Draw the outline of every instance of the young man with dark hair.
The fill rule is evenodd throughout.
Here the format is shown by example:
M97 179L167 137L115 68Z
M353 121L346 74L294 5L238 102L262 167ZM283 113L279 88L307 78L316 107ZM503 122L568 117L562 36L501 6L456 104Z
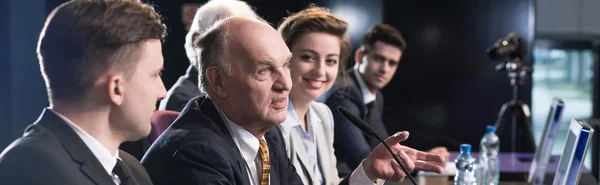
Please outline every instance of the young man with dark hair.
M374 128L376 134L382 138L387 138L389 134L382 121L384 102L383 95L381 91L392 79L397 69L400 60L403 53L406 48L406 43L400 32L395 28L386 24L380 24L371 28L363 37L361 41L361 47L355 52L355 65L348 73L350 82L339 87L326 99L326 104L333 110L337 110L337 106L342 106L368 123ZM379 144L379 141L362 133L362 131L353 125L350 121L337 111L332 111L334 118L335 124L334 128L335 132L334 145L336 156L338 160L338 170L340 176L345 176L358 166L371 150ZM429 151L447 157L448 153L445 148L435 148Z
M41 71L45 81L50 103L50 107L44 109L37 121L29 126L22 137L16 140L0 154L0 182L8 184L89 185L95 184L140 185L152 184L146 171L136 159L125 152L118 150L119 145L126 141L134 141L146 137L151 130L150 119L155 109L156 102L165 96L166 91L160 77L163 61L161 45L166 29L159 16L150 6L135 0L76 0L64 3L51 12L41 32L37 50Z

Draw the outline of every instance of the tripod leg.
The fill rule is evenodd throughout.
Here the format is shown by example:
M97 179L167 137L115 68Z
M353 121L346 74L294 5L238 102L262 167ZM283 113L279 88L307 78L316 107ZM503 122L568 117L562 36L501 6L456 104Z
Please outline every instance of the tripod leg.
M519 106L514 107L519 109L515 111L517 118L516 126L518 130L517 133L517 137L519 141L517 145L517 152L528 152L530 153L535 152L535 143L532 129L531 120L529 113L529 107L525 104L519 104Z
M504 129L506 125L506 124L501 123L503 122L503 117L505 116L507 108L512 106L512 102L508 102L503 104L498 114L497 119L494 125L496 129L496 132L499 136L499 134L503 133Z
M496 134L500 137L501 142L506 143L500 145L502 152L535 152L535 143L533 135L530 117L530 111L528 105L518 101L509 101L503 105L498 115L498 118L495 125L497 130Z

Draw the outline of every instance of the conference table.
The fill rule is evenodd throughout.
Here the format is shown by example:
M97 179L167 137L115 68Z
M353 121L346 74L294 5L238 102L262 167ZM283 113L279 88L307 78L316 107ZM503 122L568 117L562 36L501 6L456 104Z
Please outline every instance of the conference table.
M500 185L528 185L527 180L529 171L531 164L531 158L533 157L533 153L499 153L500 167ZM446 172L443 174L438 174L426 172L418 172L416 176L412 176L419 185L450 185L454 184L453 179L456 168L453 162L459 154L458 152L452 152L446 166ZM551 156L550 162L548 164L543 184L552 184L554 178L554 174L558 166L560 156ZM592 174L590 170L583 167L579 183L581 185L598 185L598 182ZM413 183L407 178L402 182L386 182L385 185L409 185ZM479 153L472 153L473 157L479 159Z

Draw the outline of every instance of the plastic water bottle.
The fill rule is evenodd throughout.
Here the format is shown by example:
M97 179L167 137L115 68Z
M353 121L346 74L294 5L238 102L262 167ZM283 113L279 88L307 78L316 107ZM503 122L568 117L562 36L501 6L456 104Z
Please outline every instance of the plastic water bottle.
M454 176L455 185L477 185L476 173L477 169L476 159L471 156L471 144L462 144L460 147L460 154L455 160L457 171L455 177Z
M499 161L498 157L499 151L499 146L500 142L498 137L495 133L495 126L487 126L486 132L481 141L480 146L481 153L480 154L480 164L482 169L481 171L482 173L480 177L482 178L481 181L483 185L498 185L499 181Z

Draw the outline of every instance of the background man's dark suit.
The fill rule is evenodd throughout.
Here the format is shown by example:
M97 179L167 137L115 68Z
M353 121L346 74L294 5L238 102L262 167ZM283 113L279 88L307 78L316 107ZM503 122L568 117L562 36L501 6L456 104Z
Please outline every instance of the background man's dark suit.
M250 184L245 162L235 144L230 132L210 99L200 96L190 101L179 117L153 144L143 158L142 163L148 171L155 185L188 184ZM264 135L269 147L271 167L270 184L303 184L296 172L293 165L287 157L283 138L279 130L273 129Z
M337 159L338 172L341 177L349 175L353 170L357 168L360 163L379 143L375 138L368 137L359 129L355 126L337 110L337 106L342 106L369 123L379 137L386 139L389 135L382 121L382 117L384 104L383 96L381 92L377 91L371 115L371 119L367 118L367 107L364 103L363 94L358 83L357 75L355 70L350 70L348 75L351 80L346 84L333 87L335 92L330 95L327 99L326 103L332 111L334 119L334 146Z
M174 111L181 112L186 105L189 100L195 97L200 95L201 93L198 87L198 72L194 66L190 65L187 70L186 75L180 77L176 83L171 87L167 93L167 96L161 101L158 110L170 110Z
M15 141L0 154L0 183L8 185L102 185L110 185L114 184L112 178L91 151L67 123L52 111L45 108L41 115L36 122L28 127L23 136ZM119 156L126 165L132 175L128 185L147 185L152 184L146 171L140 163L132 156L120 150Z

